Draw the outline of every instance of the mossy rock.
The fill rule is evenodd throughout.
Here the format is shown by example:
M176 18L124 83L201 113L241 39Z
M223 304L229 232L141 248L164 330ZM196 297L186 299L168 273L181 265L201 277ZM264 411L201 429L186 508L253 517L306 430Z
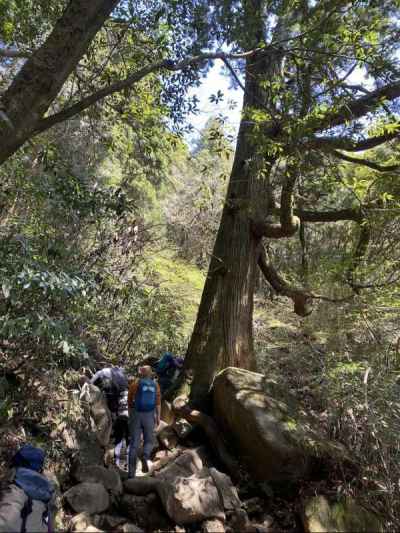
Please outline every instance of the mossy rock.
M291 482L310 476L316 469L323 475L322 465L347 461L348 454L344 447L323 437L320 431L312 426L312 419L302 412L296 402L285 390L285 383L277 383L258 373L236 368L228 367L219 373L215 378L213 386L213 409L215 418L225 435L229 435L232 443L255 479L274 483Z
M357 532L384 532L383 524L378 516L356 503L352 499L348 498L341 502L330 504L324 496L316 496L306 504L303 517L303 522L306 533Z

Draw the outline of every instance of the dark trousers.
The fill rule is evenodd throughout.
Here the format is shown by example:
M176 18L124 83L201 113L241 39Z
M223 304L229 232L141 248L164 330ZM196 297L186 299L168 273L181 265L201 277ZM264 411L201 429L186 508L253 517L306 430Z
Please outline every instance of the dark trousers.
M143 434L143 456L145 460L149 459L154 446L155 415L155 411L153 410L149 412L140 412L133 410L131 414L130 425L130 431L131 437L129 453L129 475L134 477L136 468L137 458L137 454L140 444L141 435Z

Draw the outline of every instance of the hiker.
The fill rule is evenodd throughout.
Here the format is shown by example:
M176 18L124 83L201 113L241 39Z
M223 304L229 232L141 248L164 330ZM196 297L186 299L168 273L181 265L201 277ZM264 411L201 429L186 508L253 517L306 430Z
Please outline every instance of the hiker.
M143 433L143 458L142 462L143 466L142 470L147 473L149 470L149 460L154 444L154 438L155 428L160 424L161 404L161 395L160 388L157 382L152 379L152 371L151 367L146 365L139 368L139 379L135 381L130 385L128 395L128 403L130 427L131 436L129 454L128 477L131 478L135 477L138 450L142 433Z
M114 450L115 464L119 467L121 460L121 453L124 442L128 451L128 446L130 437L129 432L129 424L128 401L128 391L126 390L121 393L118 411L118 415L114 423L113 427L113 431L115 446Z
M111 367L103 368L95 373L90 380L90 382L100 388L104 393L106 397L108 407L114 419L118 416L120 396L123 391L128 389L128 382L125 371L122 367L113 366Z
M177 379L183 367L184 362L183 358L175 356L170 352L165 352L162 357L159 361L155 366L155 371L158 377L158 381L160 386L161 393L164 394L171 386Z
M20 448L13 458L12 465L14 471L9 485L2 491L0 501L0 533L16 532L31 533L53 533L52 514L54 503L54 488L52 484L42 473L45 456L44 451L28 444Z

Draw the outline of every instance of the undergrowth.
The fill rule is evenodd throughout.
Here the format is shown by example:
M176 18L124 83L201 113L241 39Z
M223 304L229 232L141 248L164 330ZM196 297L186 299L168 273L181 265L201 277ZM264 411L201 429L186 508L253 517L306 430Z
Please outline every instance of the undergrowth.
M331 473L331 487L338 497L351 496L384 518L388 530L400 530L400 450L398 439L400 427L399 377L400 370L395 317L385 315L372 307L368 309L353 304L340 308L334 306L320 305L309 318L303 319L296 317L286 302L276 300L268 305L268 314L262 307L258 307L255 334L259 369L269 377L284 383L300 402L304 410L326 438L338 441L346 446L357 466L357 472L340 470Z

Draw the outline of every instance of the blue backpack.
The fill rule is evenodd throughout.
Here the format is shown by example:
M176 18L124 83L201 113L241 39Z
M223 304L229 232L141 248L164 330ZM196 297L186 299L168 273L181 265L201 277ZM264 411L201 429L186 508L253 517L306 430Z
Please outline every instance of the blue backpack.
M25 444L27 445L22 446L14 456L12 461L12 465L16 468L21 467L27 468L39 472L42 470L45 458L45 454L43 450L35 447L29 444Z
M156 408L156 402L157 394L156 385L155 381L149 378L144 378L139 381L138 387L135 398L135 410L139 412L150 412Z

